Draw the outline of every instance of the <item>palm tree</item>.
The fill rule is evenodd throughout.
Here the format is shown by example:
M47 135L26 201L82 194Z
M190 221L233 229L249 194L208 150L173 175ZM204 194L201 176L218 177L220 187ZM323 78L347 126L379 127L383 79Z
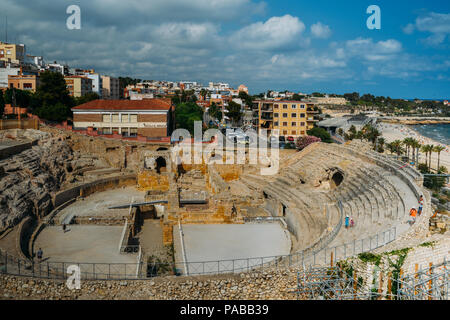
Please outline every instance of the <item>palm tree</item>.
M396 140L392 142L393 147L397 154L397 156L400 156L403 150L402 151L402 146L403 142L400 140Z
M410 148L412 145L412 141L413 139L409 137L408 137L403 140L403 143L406 147L406 149L408 161L409 163L409 158Z
M445 151L445 147L438 145L434 147L433 150L435 152L438 154L437 169L437 171L439 171L440 165L440 154L444 149Z
M413 146L414 154L414 161L416 164L417 165L418 163L419 151L421 147L421 146L420 142L415 139L413 139L412 148Z
M431 154L433 150L434 145L423 145L421 149L422 149L422 152L424 152L426 156L426 160L425 163L430 170L431 168ZM428 158L429 160L429 165L428 162Z
M385 142L385 138L380 137L377 141L378 141L378 151L379 149L381 153L382 152L384 151L384 148L383 148L386 141Z

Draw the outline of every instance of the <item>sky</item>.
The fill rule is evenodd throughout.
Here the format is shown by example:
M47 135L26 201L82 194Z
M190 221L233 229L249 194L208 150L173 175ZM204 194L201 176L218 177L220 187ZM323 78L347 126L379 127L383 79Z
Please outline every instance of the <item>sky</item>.
M347 0L336 1L272 0L100 0L79 1L69 0L0 0L0 40L5 41L5 16L8 15L8 40L26 44L28 54L43 55L46 62L58 61L80 68L94 68L97 72L114 76L128 76L147 80L197 81L207 85L209 81L226 82L235 87L245 83L252 94L273 90L289 90L306 93L317 92L336 93L357 92L401 98L443 99L450 98L450 1L436 0L383 1ZM66 8L71 5L79 5L81 12L81 30L68 30ZM365 12L370 5L379 5L381 16L381 29L368 29L366 22L371 15Z

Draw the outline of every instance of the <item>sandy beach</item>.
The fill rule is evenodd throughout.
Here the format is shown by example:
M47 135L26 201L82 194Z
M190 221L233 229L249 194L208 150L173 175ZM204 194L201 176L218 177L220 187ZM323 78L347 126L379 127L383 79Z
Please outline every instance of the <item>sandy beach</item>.
M442 145L446 148L440 154L440 166L446 166L448 171L450 172L450 146L444 144L422 135L407 125L397 124L383 123L379 123L377 127L382 133L382 135L386 140L387 143L396 140L402 140L408 137L411 137L417 140L422 144ZM437 161L438 155L434 151L431 158L431 168L436 169L437 165ZM419 163L425 162L425 154L420 151L419 158Z

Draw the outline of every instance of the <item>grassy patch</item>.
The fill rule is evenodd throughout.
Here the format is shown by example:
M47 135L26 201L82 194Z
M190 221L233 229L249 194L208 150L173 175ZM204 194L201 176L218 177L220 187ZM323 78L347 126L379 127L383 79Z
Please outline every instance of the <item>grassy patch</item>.
M434 246L436 243L436 241L433 241L429 242L425 242L419 245L421 247L434 247Z
M359 253L358 257L360 260L366 263L374 263L378 267L381 261L381 256L369 252L365 252L360 254Z

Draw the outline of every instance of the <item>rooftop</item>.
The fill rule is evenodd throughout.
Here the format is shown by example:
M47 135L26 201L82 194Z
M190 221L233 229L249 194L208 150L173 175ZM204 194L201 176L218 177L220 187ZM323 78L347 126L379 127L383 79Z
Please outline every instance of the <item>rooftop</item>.
M168 110L172 107L171 99L148 99L144 100L94 100L80 105L76 107L72 108L72 111L83 110Z

